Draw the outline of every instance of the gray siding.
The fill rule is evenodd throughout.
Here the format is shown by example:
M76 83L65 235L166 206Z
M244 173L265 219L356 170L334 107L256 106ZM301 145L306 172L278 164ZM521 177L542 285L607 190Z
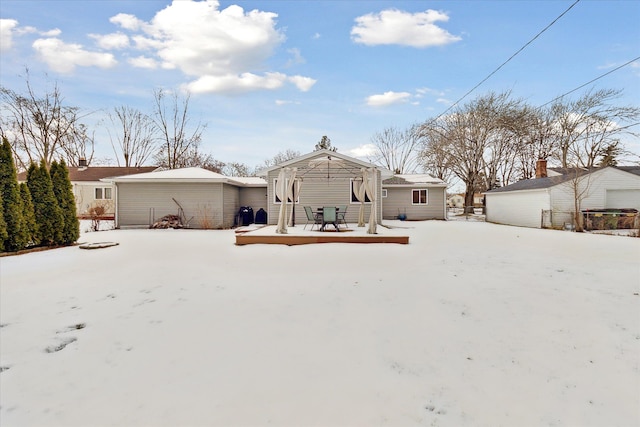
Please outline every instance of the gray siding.
M442 187L433 187L431 188L417 185L410 187L400 187L384 186L387 190L387 197L383 199L383 219L396 219L398 215L402 213L406 214L408 220L445 219L446 189ZM427 205L413 205L412 200L412 189L426 189L428 194Z
M167 214L178 214L179 208L172 198L176 199L184 209L184 216L191 227L200 228L205 226L213 228L222 228L233 223L233 214L229 217L224 217L223 204L223 184L185 183L117 183L117 227L130 226L147 226Z

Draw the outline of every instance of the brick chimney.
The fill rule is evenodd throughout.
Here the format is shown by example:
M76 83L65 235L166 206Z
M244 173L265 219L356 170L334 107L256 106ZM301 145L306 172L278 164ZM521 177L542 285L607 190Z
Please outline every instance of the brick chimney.
M547 160L545 159L538 159L536 165L536 178L546 178L547 176Z
M79 161L78 163L79 167L87 167L87 162L85 158L81 157L80 159L79 157Z

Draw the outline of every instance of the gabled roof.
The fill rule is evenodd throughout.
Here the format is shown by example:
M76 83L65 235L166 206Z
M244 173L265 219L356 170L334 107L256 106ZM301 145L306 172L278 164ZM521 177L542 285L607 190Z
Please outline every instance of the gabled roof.
M427 185L441 187L446 187L447 185L443 180L433 177L427 174L397 174L392 177L384 180L383 181L383 186L406 186Z
M335 158L350 162L365 168L369 168L373 167L379 169L383 175L391 175L392 172L382 167L369 162L366 162L350 156L345 155L336 151L322 149L300 156L270 167L264 169L258 172L258 175L265 176L271 171L296 164L297 163L302 162L320 157L328 157Z
M487 193L498 193L516 191L546 189L569 181L573 179L601 171L610 168L640 176L640 167L631 166L629 167L619 167L607 166L609 167L588 169L574 168L552 168L556 172L561 173L561 175L556 175L544 178L538 178L522 180L510 185L485 192Z
M260 178L252 177L230 177L205 169L197 167L191 167L187 168L173 169L117 177L104 180L117 183L226 183L238 186L266 186L266 181Z
M78 182L99 181L105 178L143 173L151 172L158 169L158 166L129 167L98 166L90 166L86 167L68 167L70 182ZM26 181L27 175L26 171L18 174L18 181Z

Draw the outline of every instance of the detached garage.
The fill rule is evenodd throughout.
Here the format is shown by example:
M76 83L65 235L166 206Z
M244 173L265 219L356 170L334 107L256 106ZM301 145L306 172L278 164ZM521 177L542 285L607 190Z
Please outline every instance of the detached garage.
M568 223L573 224L575 205L575 193L579 194L579 210L594 209L640 209L640 167L606 167L590 169L568 169L554 176L519 181L511 185L486 192L486 221L495 223L536 228L543 228L547 227L560 228Z
M115 197L116 203L115 224L116 228L149 226L159 219L170 214L180 216L184 224L192 228L228 228L233 226L235 218L243 202L255 203L252 209L256 211L261 208L266 208L266 181L256 178L242 178L228 177L202 168L184 168L117 177L108 180L115 185Z

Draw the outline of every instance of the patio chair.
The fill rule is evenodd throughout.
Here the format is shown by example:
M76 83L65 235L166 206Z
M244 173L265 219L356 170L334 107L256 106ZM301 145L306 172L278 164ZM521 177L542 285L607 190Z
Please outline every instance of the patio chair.
M340 231L337 224L338 220L336 211L336 207L332 206L323 206L322 221L322 225L321 230L325 231L324 230L327 224L332 224L336 231Z
M346 222L346 214L348 206L346 205L339 205L338 208L337 214L338 220L338 224L342 223L347 228L349 227L348 226Z
M313 230L314 225L316 225L320 226L322 223L322 219L320 215L313 212L310 206L304 206L305 214L306 212L307 221L303 229L306 229L306 224L307 226L310 222L312 225L311 230Z

